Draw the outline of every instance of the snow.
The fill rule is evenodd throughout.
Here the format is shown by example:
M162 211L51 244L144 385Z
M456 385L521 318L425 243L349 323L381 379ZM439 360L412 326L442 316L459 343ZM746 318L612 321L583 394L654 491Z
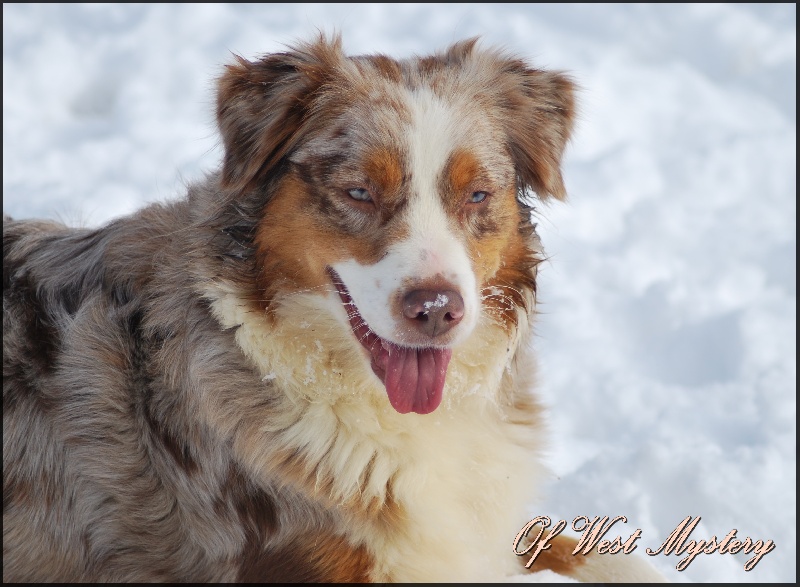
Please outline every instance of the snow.
M323 30L340 30L349 53L423 54L474 34L528 57L540 66L568 70L581 87L579 124L564 163L569 203L541 206L535 217L549 257L540 274L540 315L535 345L541 359L540 392L551 410L552 444L548 459L558 476L544 501L530 503L531 517L542 514L571 522L576 516L627 515L629 530L642 529L642 546L655 549L687 515L702 517L692 539L721 538L734 528L740 537L775 541L776 549L745 573L746 555L700 555L684 572L675 571L678 555L648 557L671 581L796 582L796 8L795 4L587 5L470 4L58 5L3 4L3 211L15 217L50 217L93 227L152 202L178 197L186 184L218 166L221 153L213 122L214 80L234 52L252 58Z
M443 308L449 301L448 296L442 294L438 294L435 300L431 302L424 302L423 305L426 314L433 308Z

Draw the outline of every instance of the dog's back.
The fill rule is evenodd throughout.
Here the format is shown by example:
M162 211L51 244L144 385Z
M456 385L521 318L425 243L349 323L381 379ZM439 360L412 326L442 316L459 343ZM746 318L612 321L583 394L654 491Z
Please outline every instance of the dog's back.
M190 450L184 439L190 425L182 395L167 392L184 384L180 366L163 360L163 347L186 335L186 319L200 309L180 306L160 312L157 326L150 319L158 303L159 280L171 272L170 287L181 288L184 256L169 253L174 241L158 223L158 217L170 218L172 210L150 211L136 218L121 220L101 230L72 230L55 223L4 221L3 357L4 419L4 580L175 580L186 576L225 578L224 570L197 550L181 521L181 509L211 506L192 503L192 488L188 480L203 442L193 444Z

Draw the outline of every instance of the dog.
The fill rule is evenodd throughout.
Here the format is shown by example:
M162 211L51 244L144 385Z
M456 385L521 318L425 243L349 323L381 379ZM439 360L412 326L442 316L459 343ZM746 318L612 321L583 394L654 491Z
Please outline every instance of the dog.
M5 581L369 581L496 580L528 572L511 545L547 473L540 461L546 415L533 394L536 366L528 343L535 312L537 268L545 257L531 218L533 201L566 198L560 163L576 119L575 84L565 73L534 68L523 59L466 39L429 56L397 60L384 55L346 56L339 36L322 36L252 61L237 56L218 79L216 114L224 152L221 168L188 188L185 199L147 207L98 229L74 229L55 222L3 220L3 576ZM659 580L659 575L634 557L570 556L576 540L558 535L530 568L584 580Z

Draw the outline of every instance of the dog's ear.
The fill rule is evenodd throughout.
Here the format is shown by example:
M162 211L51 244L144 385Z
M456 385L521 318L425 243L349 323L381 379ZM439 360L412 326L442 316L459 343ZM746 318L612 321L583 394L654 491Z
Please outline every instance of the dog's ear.
M561 163L563 152L572 132L575 116L575 83L564 73L531 68L522 60L513 58L500 60L500 72L496 86L505 130L511 155L516 167L521 189L533 189L542 200L550 196L562 200L567 198L561 172Z
M309 114L320 87L326 82L337 63L344 59L339 35L330 40L321 35L316 42L301 45L286 52L267 55L253 62L236 55L236 63L228 66L218 82L217 103L217 119L224 146L222 184L224 188L236 191L250 190L297 144L309 122Z

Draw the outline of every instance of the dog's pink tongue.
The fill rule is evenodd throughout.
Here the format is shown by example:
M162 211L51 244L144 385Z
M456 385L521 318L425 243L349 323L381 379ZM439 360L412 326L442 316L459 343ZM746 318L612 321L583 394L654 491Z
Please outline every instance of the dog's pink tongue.
M390 343L385 366L385 377L384 381L390 402L397 412L403 414L413 411L420 414L427 414L434 411L441 403L446 372L452 353L450 349L427 348L423 349L403 348Z

